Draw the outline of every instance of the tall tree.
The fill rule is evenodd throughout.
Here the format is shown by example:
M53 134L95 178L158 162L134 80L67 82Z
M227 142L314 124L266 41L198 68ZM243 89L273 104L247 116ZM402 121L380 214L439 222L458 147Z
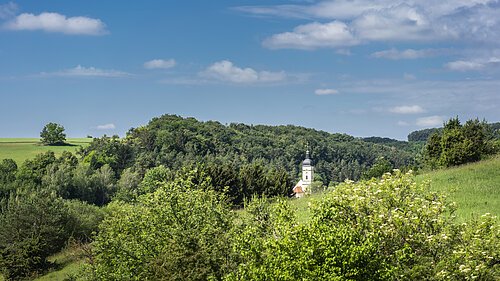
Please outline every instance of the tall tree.
M64 144L66 139L66 135L63 130L65 130L63 126L56 123L47 123L40 133L41 141L44 145L60 145Z

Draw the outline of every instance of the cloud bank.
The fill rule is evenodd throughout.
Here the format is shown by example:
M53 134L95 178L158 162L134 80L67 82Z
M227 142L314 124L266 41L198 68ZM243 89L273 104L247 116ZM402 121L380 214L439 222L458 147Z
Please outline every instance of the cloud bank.
M36 15L29 13L24 13L17 16L13 19L7 22L4 26L6 29L16 31L36 31L55 32L72 35L102 35L107 33L105 24L99 19L79 16L77 17L67 17L61 14L44 12L38 15Z
M262 42L265 47L276 49L288 48L300 49L336 48L364 44L371 42L446 42L451 41L464 43L471 42L491 44L500 44L500 15L499 2L495 0L445 0L437 2L430 0L397 0L393 1L383 0L330 0L310 4L296 5L252 6L237 7L236 10L252 15L273 17L298 18L310 20L312 22L296 26L293 30L275 34L270 36ZM409 53L400 55L404 58L418 56L425 56L425 53Z
M235 66L232 62L227 60L216 62L204 70L200 75L204 77L226 82L247 84L252 83L264 83L284 81L287 77L284 71L279 72L263 71L257 71L251 68L242 68Z

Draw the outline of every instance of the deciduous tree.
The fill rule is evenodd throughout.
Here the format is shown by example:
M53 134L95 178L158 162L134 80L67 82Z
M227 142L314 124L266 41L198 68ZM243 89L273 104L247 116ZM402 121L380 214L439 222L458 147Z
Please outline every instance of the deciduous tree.
M65 143L66 139L66 135L63 130L65 130L63 126L56 123L47 123L40 133L41 141L44 145L62 145Z

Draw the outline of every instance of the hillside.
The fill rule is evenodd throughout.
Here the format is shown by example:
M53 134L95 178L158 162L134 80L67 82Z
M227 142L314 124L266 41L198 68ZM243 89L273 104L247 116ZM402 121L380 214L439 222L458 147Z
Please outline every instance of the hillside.
M465 220L475 216L478 216L488 212L496 216L500 216L500 155L494 158L447 169L437 170L417 176L417 182L421 183L428 180L431 182L430 187L433 190L449 194L450 200L457 202L457 215L461 220Z
M316 168L317 178L327 185L331 182L340 182L348 178L356 180L380 157L389 160L393 166L399 168L414 164L414 152L391 145L370 142L344 134L326 132L313 129L290 125L273 126L261 125L251 125L236 123L225 125L215 121L202 122L192 118L185 118L174 115L164 115L153 119L145 126L133 129L128 132L126 139L126 143L134 148L135 159L131 160L144 166L151 167L161 164L174 169L184 166L188 163L210 162L223 163L231 163L236 166L257 161L262 162L269 166L284 168L293 177L299 177L299 165L304 158L306 149L309 149ZM92 151L92 144L88 150Z
M75 152L79 147L88 145L93 140L89 138L68 138L67 141L69 145L63 146L44 146L40 144L40 138L0 138L0 160L5 159L13 159L19 165L27 159L33 158L35 155L49 151L53 151L56 155L60 155L64 151Z
M408 136L408 141L411 142L426 142L427 140L433 133L442 131L442 127L438 128L431 128L419 130L411 132ZM493 123L488 123L488 125L492 133L494 138L499 139L500 139L500 122L497 122Z
M456 215L460 221L464 221L489 213L496 216L500 216L500 155L493 158L479 162L452 168L437 170L416 176L416 180L418 184L422 184L426 181L430 181L430 186L431 190L446 194L450 200L457 203L457 208ZM291 204L298 217L300 222L304 222L308 220L311 215L309 208L311 202L319 200L325 195L321 194L313 194L303 199L291 199Z

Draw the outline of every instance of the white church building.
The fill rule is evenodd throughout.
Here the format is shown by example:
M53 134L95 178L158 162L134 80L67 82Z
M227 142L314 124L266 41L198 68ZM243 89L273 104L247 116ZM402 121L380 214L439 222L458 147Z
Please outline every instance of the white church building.
M310 193L310 185L312 184L314 175L314 168L312 164L312 160L311 160L309 155L309 151L307 149L306 154L306 158L302 163L302 179L297 183L293 189L294 194L295 192L295 197L299 198L304 196L306 194Z

